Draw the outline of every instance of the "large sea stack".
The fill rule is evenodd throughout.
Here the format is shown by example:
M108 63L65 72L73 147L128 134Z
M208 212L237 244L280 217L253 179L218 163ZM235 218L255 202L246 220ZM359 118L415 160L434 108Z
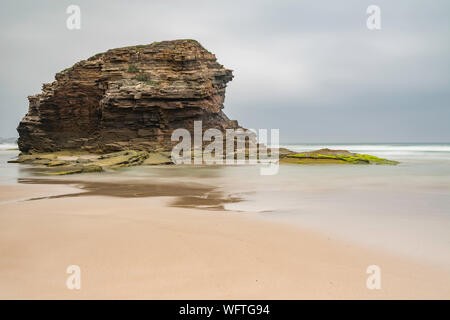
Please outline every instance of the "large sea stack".
M237 122L229 120L222 111L227 83L233 78L232 70L227 69L217 62L215 55L206 50L196 40L174 40L109 50L77 63L73 66L56 74L54 82L43 85L42 93L28 97L29 101L29 110L18 126L19 138L18 142L20 150L24 152L47 152L80 149L93 152L103 153L130 149L151 151L171 149L172 144L170 137L174 129L183 128L193 131L193 121L202 119L203 129L216 128L222 131L228 128L237 128Z

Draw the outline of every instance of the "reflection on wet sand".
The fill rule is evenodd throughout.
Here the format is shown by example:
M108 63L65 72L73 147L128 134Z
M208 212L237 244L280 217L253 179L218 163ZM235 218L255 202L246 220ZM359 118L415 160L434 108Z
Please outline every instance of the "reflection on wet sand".
M196 208L224 210L224 204L242 201L242 199L228 195L212 186L188 183L149 183L128 181L112 182L91 181L69 180L52 179L30 178L19 178L17 183L26 184L38 184L43 185L47 184L54 185L64 185L75 186L82 190L78 193L70 193L45 197L31 198L27 200L31 200L63 198L86 196L106 196L126 198L157 197L176 197L171 205L175 207Z

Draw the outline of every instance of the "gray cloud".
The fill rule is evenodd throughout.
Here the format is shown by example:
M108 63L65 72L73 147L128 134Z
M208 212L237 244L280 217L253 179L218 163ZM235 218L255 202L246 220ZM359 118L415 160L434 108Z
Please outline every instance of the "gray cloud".
M26 95L38 93L43 82L51 82L56 72L92 55L110 48L170 39L195 38L217 55L219 62L235 71L235 78L227 90L225 111L232 118L238 119L245 126L255 128L280 128L281 139L286 142L329 141L335 142L392 141L450 141L450 89L450 25L448 17L450 3L443 1L294 1L194 1L2 1L0 17L0 40L2 44L0 64L0 136L15 136L15 128L27 109ZM69 4L80 4L82 17L82 30L70 31L65 28L66 9ZM366 15L365 10L370 3L381 6L382 31L368 31L365 25Z

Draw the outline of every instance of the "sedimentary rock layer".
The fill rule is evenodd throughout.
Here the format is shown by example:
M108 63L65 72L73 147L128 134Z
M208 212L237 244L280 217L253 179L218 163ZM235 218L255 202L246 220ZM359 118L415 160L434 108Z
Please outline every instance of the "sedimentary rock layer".
M109 50L77 63L73 66L56 74L54 82L43 85L42 93L28 97L29 101L29 110L18 126L19 138L18 142L20 150L24 152L46 152L73 149L81 149L93 152L110 152L130 149L154 151L171 149L173 143L170 140L173 129L185 128L193 132L193 121L203 120L203 129L216 128L222 131L228 128L238 128L237 122L229 120L222 111L227 83L233 78L232 71L225 68L216 61L215 55L206 50L196 40L175 40Z

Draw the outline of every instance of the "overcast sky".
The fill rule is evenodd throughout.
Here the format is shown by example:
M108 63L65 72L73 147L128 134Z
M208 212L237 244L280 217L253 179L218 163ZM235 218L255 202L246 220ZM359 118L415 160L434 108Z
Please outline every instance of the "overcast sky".
M17 136L15 129L28 108L27 96L40 92L42 83L53 81L55 73L95 54L111 48L148 43L155 41L189 38L198 40L206 48L216 54L219 62L234 71L235 78L227 88L224 112L247 128L280 128L280 141L285 142L450 142L450 1L395 0L313 1L195 1L91 1L46 1L2 0L0 6L0 69L0 137ZM75 3L81 7L81 30L66 29L66 7ZM371 31L366 28L366 9L373 3L381 8L381 30Z

